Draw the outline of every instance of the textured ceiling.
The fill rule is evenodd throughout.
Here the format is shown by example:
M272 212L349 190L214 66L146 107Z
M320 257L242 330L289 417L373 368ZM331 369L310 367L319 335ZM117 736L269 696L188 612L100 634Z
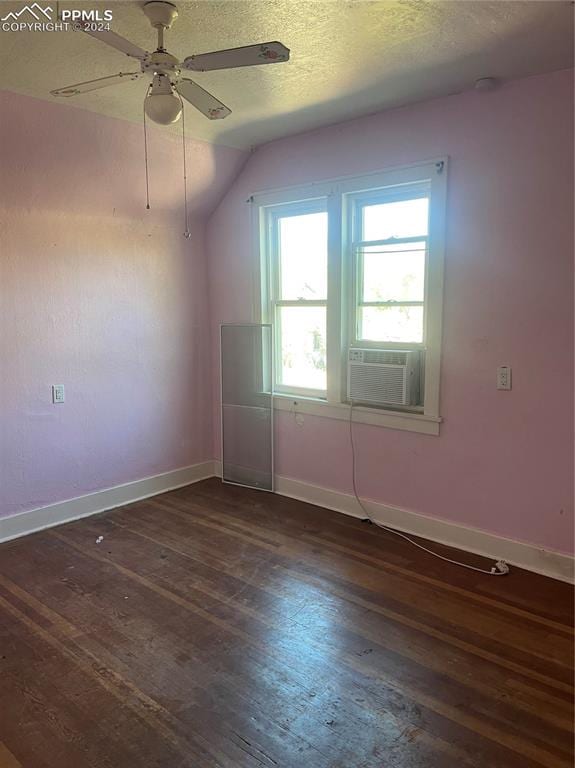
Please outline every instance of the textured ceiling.
M166 36L166 48L180 59L195 53L277 39L292 49L290 63L197 74L196 80L233 109L233 115L222 121L209 121L190 107L186 112L186 126L189 136L242 148L375 111L471 88L476 78L488 76L510 79L573 66L573 3L548 1L430 2L423 0L330 0L202 0L198 2L177 2L180 16ZM49 90L129 69L127 62L137 70L139 63L80 32L0 32L0 60L3 88L52 101ZM67 104L132 121L141 121L145 84L143 79L64 100ZM155 47L155 35L137 1L81 2L59 2L59 8L112 8L112 29L150 51ZM1 0L1 15L22 8L24 3ZM44 5L56 6L56 0L45 0Z

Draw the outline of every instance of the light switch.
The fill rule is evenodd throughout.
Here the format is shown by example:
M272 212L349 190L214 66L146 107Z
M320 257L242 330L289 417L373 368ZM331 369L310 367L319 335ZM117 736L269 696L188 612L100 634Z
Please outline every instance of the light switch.
M52 402L55 404L65 403L65 391L63 383L58 385L52 385Z
M511 390L511 366L500 366L497 370L497 390Z

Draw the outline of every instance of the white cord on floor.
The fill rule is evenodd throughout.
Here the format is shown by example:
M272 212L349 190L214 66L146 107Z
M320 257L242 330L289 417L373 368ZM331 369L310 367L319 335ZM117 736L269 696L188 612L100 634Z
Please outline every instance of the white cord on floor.
M509 573L509 565L503 560L498 560L490 570L480 568L448 558L427 548L415 541L409 536L394 529L373 520L364 505L357 491L356 476L356 460L354 439L353 432L353 401L350 401L349 418L349 431L352 454L352 484L355 497L360 507L366 516L366 520L388 532L397 536L407 541L414 546L428 553L437 558L449 563L471 570L488 575L495 575L493 576L505 575Z

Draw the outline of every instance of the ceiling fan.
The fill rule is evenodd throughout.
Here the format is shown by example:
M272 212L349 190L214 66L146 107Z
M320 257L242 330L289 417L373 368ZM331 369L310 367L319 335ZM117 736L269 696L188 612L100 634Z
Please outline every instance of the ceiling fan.
M188 56L181 62L164 48L164 31L170 28L178 15L177 6L163 0L152 0L144 4L143 11L158 34L157 50L150 53L112 31L93 31L93 24L87 23L82 26L83 31L140 62L140 71L124 72L50 91L53 96L69 97L121 83L139 79L146 75L152 77L144 102L145 114L155 122L166 125L176 122L180 117L182 110L180 95L211 120L225 118L232 112L229 108L191 79L182 76L182 69L198 72L284 62L289 59L289 49L279 42L275 41L196 55Z

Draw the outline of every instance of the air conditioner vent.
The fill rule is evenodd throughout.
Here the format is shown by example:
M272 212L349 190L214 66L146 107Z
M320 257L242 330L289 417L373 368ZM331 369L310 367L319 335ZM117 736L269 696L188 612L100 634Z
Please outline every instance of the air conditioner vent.
M366 350L363 357L363 361L367 363L373 363L393 365L398 365L402 366L407 364L408 358L408 353L400 351L399 352L393 351Z
M419 352L415 350L392 350L350 349L348 359L348 398L354 402L375 405L396 405L407 406L417 404L419 397Z

